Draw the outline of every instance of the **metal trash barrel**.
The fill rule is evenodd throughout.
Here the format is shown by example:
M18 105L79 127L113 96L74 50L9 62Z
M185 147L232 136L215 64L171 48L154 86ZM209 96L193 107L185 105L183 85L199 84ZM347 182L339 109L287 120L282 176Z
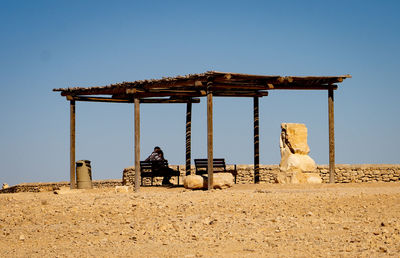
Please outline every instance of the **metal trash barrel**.
M90 161L88 160L80 160L76 162L76 166L77 184L77 188L80 189L92 189L92 178Z

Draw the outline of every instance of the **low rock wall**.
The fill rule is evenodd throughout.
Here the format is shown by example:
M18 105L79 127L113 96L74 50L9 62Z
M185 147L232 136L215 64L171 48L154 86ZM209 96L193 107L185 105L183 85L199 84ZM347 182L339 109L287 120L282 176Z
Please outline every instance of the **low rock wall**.
M400 164L362 164L358 165L336 164L335 169L335 182L338 183L365 182L387 182L400 181ZM279 165L260 165L260 183L276 183L276 177L279 171ZM238 172L237 179L237 184L254 183L254 170L253 165L237 165L236 168ZM122 183L125 185L134 185L135 170L133 166L128 168L124 169ZM319 173L324 183L329 182L329 165L317 165L317 173ZM181 175L180 180L180 184L183 184L183 177L185 174L185 166L180 165L179 170ZM143 185L151 185L151 178L143 178ZM160 185L163 178L154 178L153 185ZM171 181L176 184L178 180L174 176ZM192 165L191 169L191 173L194 174L196 169ZM233 169L234 165L227 165L227 169ZM178 169L178 166L169 166L174 169Z
M362 164L358 165L336 164L335 171L335 183L382 182L400 182L400 164ZM0 193L35 192L51 191L63 187L68 187L70 182L50 182L48 183L26 183L13 186L5 189L1 189ZM134 167L125 168L123 172L122 180L93 180L93 188L100 188L113 187L123 185L134 185L135 172ZM279 165L260 165L260 183L276 183L276 177L279 171ZM254 183L254 172L253 165L237 165L236 168L238 172L237 179L237 184ZM329 165L318 165L317 169L324 183L329 182ZM179 184L183 185L183 178L185 174L185 166L169 166L174 169L179 169L181 175L179 179ZM161 185L162 178L154 178L153 185ZM143 178L144 185L151 185L151 178ZM171 182L177 184L177 177L172 177ZM191 166L191 173L195 174L195 167ZM233 169L234 165L227 165L227 169Z
M400 181L400 164L364 164L356 165L342 164L340 165L336 165L335 170L335 182L341 183L362 182L389 182ZM317 168L324 182L329 182L329 165L322 165L317 167Z
M60 188L61 187L69 187L69 182L65 181L63 182L58 182L36 183L26 183L15 185L5 189L0 189L0 193L8 193L29 192L39 192L52 191ZM122 185L122 181L120 180L93 180L92 182L93 188L100 188L113 187Z

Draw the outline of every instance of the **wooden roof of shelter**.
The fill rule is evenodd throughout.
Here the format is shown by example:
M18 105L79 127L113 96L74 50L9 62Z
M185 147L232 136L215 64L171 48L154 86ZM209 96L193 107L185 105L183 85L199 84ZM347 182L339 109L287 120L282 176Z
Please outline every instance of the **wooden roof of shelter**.
M337 89L336 83L340 83L347 78L351 78L351 75L335 76L285 76L255 75L249 74L210 71L200 74L191 74L183 76L169 77L164 77L160 79L140 80L132 82L125 82L113 84L106 86L61 88L53 89L53 91L60 91L62 96L66 96L72 100L108 102L133 102L134 97L141 99L141 103L162 103L199 102L191 98L206 96L208 92L212 91L214 96L240 97L260 97L268 95L268 90L327 90L330 88ZM93 95L111 95L110 99Z

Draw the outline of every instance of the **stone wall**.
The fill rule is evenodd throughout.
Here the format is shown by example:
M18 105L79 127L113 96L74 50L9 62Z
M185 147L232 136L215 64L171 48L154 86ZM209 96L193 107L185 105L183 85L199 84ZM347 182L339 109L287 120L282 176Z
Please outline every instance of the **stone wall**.
M335 171L335 182L338 183L363 182L389 182L400 181L400 164L364 164L358 165L336 164ZM260 165L260 183L276 183L276 176L279 171L279 165ZM238 173L237 178L237 183L240 184L250 183L254 182L254 174L253 165L237 165L237 169ZM123 185L134 185L135 172L134 167L130 167L123 170ZM329 166L325 165L317 165L317 171L320 175L324 183L329 182ZM185 167L181 165L179 169L181 175L180 180L180 184L183 185L183 177L185 174ZM155 178L152 185L161 185L162 178ZM144 185L150 185L151 182L150 178L144 178L143 181ZM192 165L191 169L191 173L194 174L196 169ZM173 177L171 181L176 184L177 182L176 177ZM233 165L227 165L227 169L233 169ZM177 169L177 166L169 166L174 169Z
M340 165L336 165L335 170L335 181L340 183L361 182L389 182L400 181L400 164L364 164L356 165L342 164ZM316 167L324 182L329 182L329 165L321 165Z
M336 164L335 175L335 179L336 183L367 182L400 182L400 164L362 164L358 165ZM51 191L63 187L68 187L70 182L50 182L48 183L24 183L0 190L0 193L35 192ZM113 187L123 185L134 185L135 172L134 167L124 168L122 180L93 180L93 187L98 188ZM276 183L276 176L279 171L279 165L260 165L260 183ZM237 184L254 183L254 176L253 165L237 165L238 174L237 179ZM317 169L324 183L329 182L329 166L325 165L318 165ZM179 180L181 185L183 185L183 178L185 174L185 166L169 166L174 169L179 169L181 176ZM161 185L162 178L155 178L152 185ZM143 178L144 185L151 185L150 178ZM177 177L172 177L171 182L177 185ZM191 166L191 173L195 174L195 167ZM234 169L233 165L227 165L227 169Z
M52 191L60 188L61 187L69 187L69 182L65 181L63 182L58 182L36 183L24 183L9 187L9 188L4 189L0 189L0 193L7 193L30 192L39 192ZM92 182L93 188L100 188L113 187L122 185L122 181L120 180L93 180Z

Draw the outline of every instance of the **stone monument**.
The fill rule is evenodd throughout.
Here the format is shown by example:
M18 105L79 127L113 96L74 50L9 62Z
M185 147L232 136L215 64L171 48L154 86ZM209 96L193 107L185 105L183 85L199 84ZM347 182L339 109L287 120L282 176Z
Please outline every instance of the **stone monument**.
M318 173L315 173L316 169L316 165L313 159L309 155L310 149L307 143L307 129L304 124L294 123L281 123L280 148L281 157L280 166L280 172L277 177L277 183L321 183L322 179Z

